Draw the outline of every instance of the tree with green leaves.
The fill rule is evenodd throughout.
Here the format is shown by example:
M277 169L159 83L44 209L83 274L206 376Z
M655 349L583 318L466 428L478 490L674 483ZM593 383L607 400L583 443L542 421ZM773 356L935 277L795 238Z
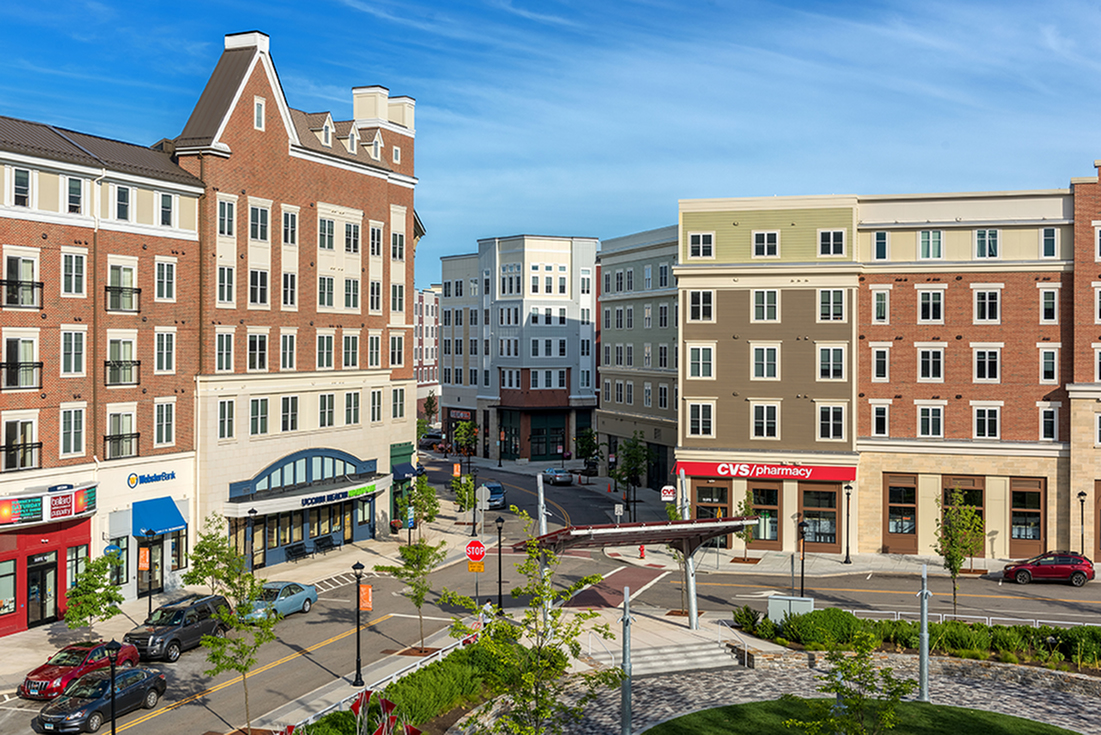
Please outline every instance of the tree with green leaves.
M596 432L590 428L585 428L578 432L574 438L575 449L577 458L586 461L593 459L598 460L601 458L601 451Z
M909 695L917 687L914 679L896 679L890 666L877 669L872 655L877 643L871 632L863 631L855 634L852 653L834 647L826 655L831 668L817 677L821 683L817 691L835 697L809 700L810 718L804 721L792 719L785 721L785 727L802 729L808 735L879 735L894 728L898 721L897 706L903 697Z
M681 572L681 592L682 604L681 611L687 614L687 571L686 558L683 553L682 550L671 544L667 548L669 549L675 561L679 564ZM681 513L676 503L665 503L665 509L668 520L673 521L682 520Z
M430 425L438 411L438 403L434 391L429 391L424 402L424 417Z
M474 507L476 501L473 475L462 475L451 479L451 488L454 493L459 513L467 511Z
M966 560L983 549L985 538L984 521L978 509L968 501L966 494L958 486L946 492L944 498L939 497L935 500L939 511L936 521L933 549L943 560L943 566L950 574L953 585L953 616L957 611L958 577Z
M456 450L464 456L470 456L476 453L479 428L477 424L473 421L462 421L457 424L454 431L452 439Z
M190 569L182 576L185 584L206 584L214 593L226 596L229 607L221 606L214 614L220 624L214 635L205 635L202 640L210 667L205 673L212 677L227 671L241 675L248 731L251 735L251 715L248 685L248 673L255 666L260 646L275 639L274 626L278 617L276 614L250 615L262 593L262 585L248 568L248 558L234 551L229 544L225 519L212 514L207 519L190 555Z
M417 445L419 446L421 441L427 433L429 428L429 425L427 420L423 418L418 418L416 428L416 437Z
M496 693L505 695L499 707L485 708L469 722L467 733L511 735L556 735L580 719L587 705L595 699L601 690L618 685L624 676L619 668L570 672L571 662L579 659L582 653L580 638L591 630L606 639L614 637L606 624L590 625L597 613L590 610L570 610L560 605L585 587L601 581L600 575L589 575L559 590L554 586L554 573L560 562L554 552L540 547L534 534L535 522L526 513L512 506L511 510L523 520L526 539L524 560L516 566L526 582L510 591L513 598L530 600L516 620L500 611L482 622L481 630L460 618L453 619L451 630L453 637L466 638L478 633L477 648L493 662L491 685ZM481 611L478 601L445 588L442 603L464 608L474 614Z
M121 612L119 606L125 599L119 588L111 582L111 572L122 564L118 553L108 553L85 563L84 568L77 573L75 584L67 593L67 607L64 618L67 627L71 629L92 625L97 622L106 621Z
M437 545L428 544L423 538L415 543L399 547L402 565L375 565L374 570L390 574L410 587L408 596L417 609L420 626L420 649L424 650L423 606L430 588L428 576L443 562L446 556L446 542L442 541Z
M630 518L635 521L635 492L642 483L647 474L650 464L653 460L653 453L645 443L643 431L635 431L632 437L618 443L616 454L616 467L611 472L612 477L618 482L627 486L631 494L630 511Z
M750 516L754 515L754 509L752 499L752 490L747 488L746 493L739 503L736 509L736 515L742 517ZM748 559L748 550L750 545L754 539L755 527L752 525L744 525L740 531L735 532L736 536L743 541L744 547L744 552L743 559Z
M423 537L423 524L433 522L437 517L440 511L439 501L435 490L430 484L426 476L422 475L417 477L413 487L396 500L399 518L407 518L408 508L412 505L415 522L418 529L418 537Z

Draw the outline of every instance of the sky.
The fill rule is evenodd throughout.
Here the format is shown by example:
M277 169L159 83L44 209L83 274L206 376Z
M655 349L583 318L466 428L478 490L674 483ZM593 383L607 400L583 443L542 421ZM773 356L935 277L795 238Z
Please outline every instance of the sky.
M877 194L1067 188L1072 177L1093 175L1101 152L1101 59L1095 51L1101 31L1101 3L992 1L760 2L753 0L487 0L481 1L369 0L132 2L53 0L42 4L0 2L0 113L145 145L180 133L222 51L224 34L258 29L271 37L271 53L291 107L350 119L352 87L377 85L416 99L416 208L428 232L417 250L417 288L439 281L441 255L475 251L478 238L528 233L612 238L676 223L679 199L814 194Z

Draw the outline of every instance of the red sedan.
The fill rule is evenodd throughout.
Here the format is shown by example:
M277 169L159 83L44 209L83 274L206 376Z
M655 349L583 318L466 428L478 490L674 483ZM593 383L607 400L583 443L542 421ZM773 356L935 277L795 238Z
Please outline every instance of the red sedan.
M45 663L29 673L18 690L19 696L30 699L46 700L55 698L61 694L70 682L89 672L109 667L105 641L88 641L68 645L56 653ZM122 643L116 665L123 668L135 666L139 660L138 650L131 644Z
M1095 571L1091 560L1080 554L1068 551L1052 551L1024 561L1014 562L1004 567L1003 576L1004 580L1013 580L1020 584L1027 584L1032 581L1069 581L1073 586L1080 587L1088 580L1094 579Z

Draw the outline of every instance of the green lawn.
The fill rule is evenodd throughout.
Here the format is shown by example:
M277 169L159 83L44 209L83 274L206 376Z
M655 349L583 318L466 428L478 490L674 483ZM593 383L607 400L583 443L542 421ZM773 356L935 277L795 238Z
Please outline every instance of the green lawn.
M783 721L790 718L806 719L809 710L802 699L785 699L721 707L684 716L659 725L647 731L647 735L697 735L702 732L711 735L760 735L786 732L796 735L802 730L784 727ZM977 732L983 735L1073 735L1072 731L1024 719L985 711L904 701L898 706L899 724L892 732L898 735L943 735L947 733Z

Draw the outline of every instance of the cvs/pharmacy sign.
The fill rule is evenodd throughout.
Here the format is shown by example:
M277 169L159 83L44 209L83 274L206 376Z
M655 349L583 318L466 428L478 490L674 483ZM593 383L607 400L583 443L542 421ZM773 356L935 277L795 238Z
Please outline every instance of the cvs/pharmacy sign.
M678 462L675 471L683 470L687 476L746 478L751 479L784 479L830 481L851 481L855 479L856 467L804 465L785 465L727 462L720 463L702 462Z

